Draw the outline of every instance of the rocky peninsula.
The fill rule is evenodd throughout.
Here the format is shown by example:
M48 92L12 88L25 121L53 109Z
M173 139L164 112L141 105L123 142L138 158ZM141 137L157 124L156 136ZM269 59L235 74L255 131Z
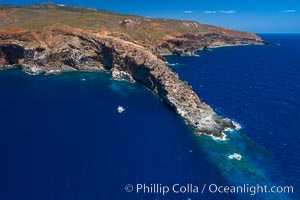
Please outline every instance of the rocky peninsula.
M57 5L50 3L39 4L21 7L0 5L0 68L6 69L16 67L20 68L25 72L32 74L58 74L71 71L107 71L111 73L113 78L139 82L156 94L164 103L177 112L187 124L193 128L195 133L211 135L223 139L223 131L227 128L234 128L233 123L228 119L219 117L210 106L202 102L189 85L179 79L177 74L168 67L161 54L188 55L193 55L196 50L220 46L254 44L264 44L260 37L250 33L240 32L201 24L197 22L174 20L145 18L136 16L115 14L110 12L91 9ZM61 19L62 15L65 19Z

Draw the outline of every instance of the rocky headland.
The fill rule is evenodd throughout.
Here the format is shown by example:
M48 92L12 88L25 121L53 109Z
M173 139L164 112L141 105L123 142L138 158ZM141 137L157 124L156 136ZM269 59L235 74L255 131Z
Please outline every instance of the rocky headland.
M214 136L222 139L224 136L223 131L227 128L236 128L229 119L219 117L210 106L202 102L189 85L179 79L177 74L167 67L162 54L193 55L196 50L230 45L263 44L262 39L253 34L229 30L201 24L197 22L161 19L152 19L133 16L121 15L104 11L97 11L85 8L69 7L49 3L19 7L0 5L0 68L6 69L16 67L20 68L25 72L32 74L57 74L72 71L107 71L111 73L113 78L139 82L156 94L162 101L177 112L188 125L192 127L197 134L205 134ZM33 13L42 15L50 13L45 24L36 22L37 19L32 17ZM83 25L77 22L67 22L74 17L80 21L84 19L87 23ZM110 23L103 21L104 17L111 16ZM94 24L88 28L91 16L97 17L92 19ZM65 16L64 21L57 17L58 13ZM137 29L143 30L140 35ZM178 31L173 31L174 27Z

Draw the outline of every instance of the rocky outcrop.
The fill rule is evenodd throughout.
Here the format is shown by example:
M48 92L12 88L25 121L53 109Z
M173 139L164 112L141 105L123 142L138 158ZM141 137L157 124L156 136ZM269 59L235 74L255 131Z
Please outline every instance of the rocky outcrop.
M32 31L12 33L0 33L0 64L3 68L20 67L24 71L28 73L35 74L45 73L46 74L55 74L68 71L110 71L114 77L139 82L147 87L165 103L179 114L185 122L193 128L197 134L206 134L221 138L223 137L222 131L227 128L235 128L229 119L220 118L207 104L203 103L187 83L182 82L174 72L166 66L165 62L143 46L111 36L94 33L77 28L73 28L68 26L52 26L41 32L36 32Z

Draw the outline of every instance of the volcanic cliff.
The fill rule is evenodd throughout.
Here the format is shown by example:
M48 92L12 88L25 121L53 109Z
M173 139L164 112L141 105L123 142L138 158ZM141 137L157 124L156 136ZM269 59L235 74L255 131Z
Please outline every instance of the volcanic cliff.
M206 25L202 25L197 22L160 19L152 19L111 13L104 11L98 11L82 8L61 6L47 3L22 7L17 7L4 5L0 6L0 54L0 68L7 68L18 67L29 74L56 74L69 71L109 71L114 78L138 82L146 86L164 102L176 111L188 125L192 127L196 133L212 135L223 138L222 130L235 127L229 119L220 118L207 104L203 103L187 83L180 80L177 75L169 69L160 54L193 55L196 50L209 47L246 44L260 44L264 42L257 36L252 34L224 29ZM82 25L76 21L68 22L75 17L79 21L85 20L86 24ZM94 25L89 27L91 16L93 16ZM48 22L38 21L37 15L43 18ZM104 20L111 16L110 24ZM66 20L60 19L63 13ZM137 29L143 30L140 33ZM45 14L49 15L46 19Z

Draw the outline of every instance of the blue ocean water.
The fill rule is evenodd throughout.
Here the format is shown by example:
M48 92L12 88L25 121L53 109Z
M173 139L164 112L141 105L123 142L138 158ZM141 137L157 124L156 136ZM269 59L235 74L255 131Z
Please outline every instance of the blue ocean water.
M230 118L241 124L242 130L227 132L228 140L224 142L212 140L209 136L196 137L177 115L146 89L140 85L111 80L108 74L94 73L70 73L57 76L31 76L16 70L0 71L0 199L6 200L23 199L37 200L44 199L54 200L95 199L263 199L299 199L300 173L299 145L300 139L298 132L300 128L300 56L300 35L261 35L264 39L280 43L280 46L249 46L218 48L211 51L199 51L200 57L166 57L169 63L180 63L173 67L181 79L188 81L199 96L222 116ZM201 190L204 184L231 185L254 184L278 185L283 186L291 184L294 188L294 194L227 194L211 193L206 189L202 195ZM127 193L124 189L127 184L140 184L160 184L170 186L177 183L181 185L193 184L199 187L199 193L188 193L176 194L171 192L165 195L153 193L145 194L133 192ZM228 154L238 153L243 156L241 161L227 159ZM127 109L120 116L116 111L119 104Z

